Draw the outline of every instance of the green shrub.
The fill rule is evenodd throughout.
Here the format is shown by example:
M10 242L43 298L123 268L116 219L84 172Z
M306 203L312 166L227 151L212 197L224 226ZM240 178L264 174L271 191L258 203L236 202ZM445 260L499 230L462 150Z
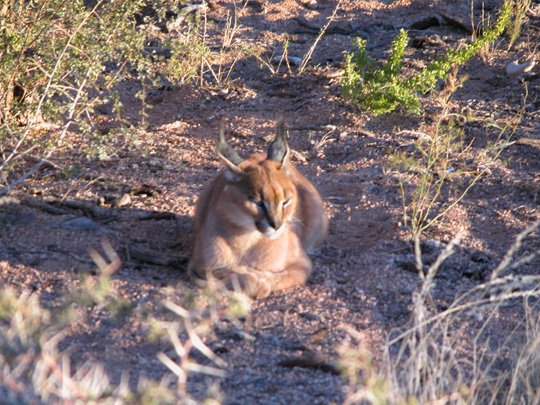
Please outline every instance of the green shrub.
M108 105L118 116L122 106L114 87L124 79L133 78L145 85L156 76L152 70L153 55L143 51L149 42L157 36L155 24L159 24L166 11L173 9L175 1L161 0L153 2L150 10L143 0L118 0L113 2L104 0L67 2L62 0L45 0L40 2L16 1L6 1L0 8L0 179L9 184L28 169L25 157L30 150L38 159L43 157L63 139L67 130L77 129L84 134L96 133L92 120L94 108L98 105ZM37 124L46 122L46 134ZM92 136L84 137L84 143L90 143Z
M392 42L391 53L387 62L381 66L368 57L366 47L367 41L358 37L355 42L356 52L346 55L344 67L345 72L342 80L343 92L344 96L360 108L366 109L377 115L392 112L400 106L406 110L416 113L421 113L419 93L425 94L432 90L439 79L445 79L452 68L462 65L481 50L485 46L493 42L502 34L510 19L511 13L509 6L505 3L502 7L497 22L491 27L484 30L483 35L473 42L461 48L452 50L442 57L430 63L419 73L409 76L404 76L401 71L403 57L409 37L406 31L402 29L396 38Z
M144 32L135 29L134 14L141 8L141 1L98 2L93 8L86 8L82 1L68 2L57 0L49 0L42 2L13 2L4 6L0 13L0 47L2 54L0 61L0 103L4 112L1 118L4 127L17 128L17 123L13 119L17 117L20 123L27 123L38 106L47 120L55 120L65 115L69 100L73 100L79 89L83 90L82 96L89 102L97 96L86 91L92 88L96 90L109 88L128 74L127 62L143 63L140 56L144 41ZM79 103L77 115L93 106L92 101L89 106L85 103Z

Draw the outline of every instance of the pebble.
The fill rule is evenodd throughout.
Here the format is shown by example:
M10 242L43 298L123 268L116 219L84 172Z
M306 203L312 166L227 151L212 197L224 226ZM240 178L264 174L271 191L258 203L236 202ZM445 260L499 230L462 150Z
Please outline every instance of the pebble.
M294 56L287 56L287 61L295 66L299 66L302 62L302 58ZM272 63L278 64L282 61L285 62L284 60L284 56L280 54L276 55L272 58Z
M510 62L506 67L506 74L510 76L517 76L526 73L530 72L532 70L536 63L535 61L528 61L520 64L518 60L517 60Z
M121 207L127 205L131 203L131 198L129 194L125 193L113 202L114 207Z

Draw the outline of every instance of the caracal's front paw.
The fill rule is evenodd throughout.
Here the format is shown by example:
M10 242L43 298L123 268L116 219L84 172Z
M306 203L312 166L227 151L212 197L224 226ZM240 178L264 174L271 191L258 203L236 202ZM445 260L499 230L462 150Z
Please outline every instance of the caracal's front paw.
M203 288L207 287L208 283L208 280L205 273L202 273L194 269L190 268L188 268L188 275L192 282L199 287Z
M271 286L265 278L260 276L249 273L244 273L240 274L236 273L231 275L230 288L233 289L239 289L247 295L253 298L262 298L266 297L270 294L272 290Z

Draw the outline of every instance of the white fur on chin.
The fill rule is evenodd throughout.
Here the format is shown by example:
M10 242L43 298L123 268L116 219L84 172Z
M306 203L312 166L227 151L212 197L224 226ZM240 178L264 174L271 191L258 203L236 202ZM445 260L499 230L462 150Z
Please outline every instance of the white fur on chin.
M261 234L265 235L263 236L265 237L272 240L278 239L279 237L283 235L287 227L284 225L283 225L277 230L271 231L267 231Z

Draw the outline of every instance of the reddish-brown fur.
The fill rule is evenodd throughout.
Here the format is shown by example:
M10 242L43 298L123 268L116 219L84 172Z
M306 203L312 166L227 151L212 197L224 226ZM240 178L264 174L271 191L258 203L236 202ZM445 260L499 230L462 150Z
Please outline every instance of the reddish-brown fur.
M315 188L288 160L289 148L283 135L283 140L286 150L281 161L273 160L262 154L256 153L237 164L232 163L229 159L218 151L218 155L227 167L226 171L218 176L200 196L195 213L195 245L189 265L189 272L199 280L218 279L229 285L234 284L235 278L247 294L257 297L267 296L271 291L288 289L305 283L311 272L311 262L306 252L322 242L326 234L328 222L319 193Z

